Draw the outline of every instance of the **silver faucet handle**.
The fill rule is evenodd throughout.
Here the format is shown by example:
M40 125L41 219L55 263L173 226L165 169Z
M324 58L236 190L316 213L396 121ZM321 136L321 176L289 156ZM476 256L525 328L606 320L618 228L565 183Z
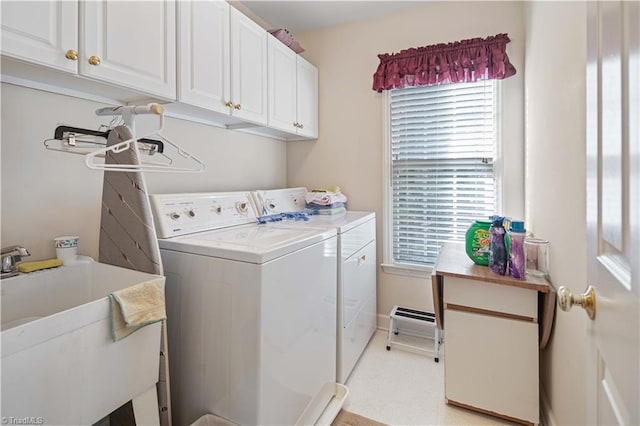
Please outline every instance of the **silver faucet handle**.
M9 254L13 252L18 252L19 255L25 257L30 256L30 252L24 247L20 245L16 245L8 247L7 247L0 249L1 255L4 255Z
M1 271L3 274L15 272L17 267L15 266L18 262L22 261L22 257L30 256L30 252L22 246L16 245L1 249L1 263L2 261Z

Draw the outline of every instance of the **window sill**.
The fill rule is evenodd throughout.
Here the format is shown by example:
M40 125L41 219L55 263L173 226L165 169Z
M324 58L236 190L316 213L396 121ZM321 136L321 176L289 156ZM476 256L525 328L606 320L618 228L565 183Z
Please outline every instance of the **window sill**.
M432 271L433 267L424 266L420 266L404 264L397 264L383 263L381 265L383 273L406 276L417 278L430 278Z

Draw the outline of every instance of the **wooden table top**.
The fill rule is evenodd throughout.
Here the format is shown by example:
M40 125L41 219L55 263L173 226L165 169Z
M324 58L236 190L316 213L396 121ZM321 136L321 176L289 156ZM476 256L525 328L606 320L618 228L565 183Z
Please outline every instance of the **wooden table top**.
M530 277L528 276L524 279L515 279L508 275L499 275L492 272L487 266L477 265L467 256L464 243L445 243L440 252L435 268L435 275L448 276L478 280L503 285L530 289L545 293L549 293L549 282L545 279L541 277Z

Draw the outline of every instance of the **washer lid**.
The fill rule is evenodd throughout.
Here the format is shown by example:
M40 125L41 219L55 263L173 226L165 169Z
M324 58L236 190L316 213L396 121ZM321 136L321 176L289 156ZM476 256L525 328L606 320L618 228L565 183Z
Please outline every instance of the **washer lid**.
M203 232L159 240L160 249L169 250L252 263L261 264L317 243L329 238L336 236L336 229L315 228L311 227L303 228L291 228L271 227L263 225L250 224L211 231Z
M375 220L375 212L348 211L343 214L333 215L326 215L322 214L309 216L309 221L306 223L310 226L325 227L332 227L337 228L338 233L344 233L353 228L361 224L370 220Z
M336 229L338 234L342 234L353 228L371 220L375 220L375 212L348 211L338 215L326 215L320 214L307 216L308 220L285 219L281 221L273 222L267 222L265 226L284 227L306 227L329 228Z

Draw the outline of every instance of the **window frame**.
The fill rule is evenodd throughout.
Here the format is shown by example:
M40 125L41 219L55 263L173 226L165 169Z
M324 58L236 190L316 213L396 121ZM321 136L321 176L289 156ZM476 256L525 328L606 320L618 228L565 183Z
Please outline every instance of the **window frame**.
M433 267L399 262L393 258L393 213L392 162L391 115L390 108L391 98L390 91L385 91L383 95L382 109L383 137L383 203L382 207L383 249L383 261L381 265L383 272L400 275L422 278L428 278L432 272ZM505 101L503 94L502 82L495 79L495 98L497 103L495 111L495 127L496 137L495 156L493 161L496 187L496 213L502 215L504 205L505 191L504 185L505 177L505 163L503 159L503 124L503 112ZM508 173L523 173L521 168L518 172L514 166Z

